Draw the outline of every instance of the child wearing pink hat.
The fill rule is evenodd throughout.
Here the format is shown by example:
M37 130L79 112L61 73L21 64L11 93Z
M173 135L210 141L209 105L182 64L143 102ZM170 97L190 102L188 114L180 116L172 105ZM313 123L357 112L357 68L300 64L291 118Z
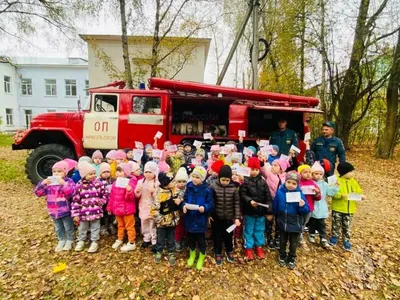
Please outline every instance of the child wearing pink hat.
M75 248L75 251L82 251L84 247L87 234L90 227L91 235L91 244L88 250L89 254L98 251L98 241L100 238L100 220L103 215L103 205L108 202L109 193L100 180L96 179L96 172L94 166L86 162L83 162L77 165L80 173L81 179L76 186L76 193L73 199L71 207L71 215L76 223L79 223L78 231L79 233L78 238L78 242Z
M65 161L60 161L53 165L52 170L53 176L41 181L36 187L35 191L36 196L41 197L46 196L47 208L49 214L53 222L56 234L58 239L58 243L55 249L56 252L65 251L71 251L74 237L74 225L71 216L69 199L75 194L75 184L67 175L69 167Z
M100 150L96 150L92 155L93 166L95 167L96 171L96 176L98 177L100 174L100 164L102 163L103 155Z
M109 193L111 190L112 185L115 180L111 177L111 168L109 164L104 162L100 164L100 174L99 178ZM102 218L101 219L101 229L100 231L101 235L115 234L116 233L116 229L114 225L115 217L114 215L110 214L104 214ZM106 211L107 204L106 203L103 207L103 211Z

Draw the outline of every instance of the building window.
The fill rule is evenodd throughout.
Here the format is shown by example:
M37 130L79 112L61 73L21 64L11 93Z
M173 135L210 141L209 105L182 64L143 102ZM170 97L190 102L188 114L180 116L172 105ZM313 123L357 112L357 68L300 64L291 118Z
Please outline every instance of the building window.
M11 93L11 77L9 76L4 76L4 92L7 93Z
M6 109L6 125L11 126L13 125L13 109L7 108Z
M45 79L46 93L47 96L55 96L57 95L57 91L56 80L54 79Z
M133 104L132 111L135 113L158 114L162 113L161 112L161 98L157 97L141 97L143 96L135 97L137 96L133 97Z
M30 79L22 79L22 95L32 95L32 80Z
M85 86L86 96L89 96L89 80L85 80Z
M77 95L76 84L76 80L65 80L66 96L75 96Z
M25 110L25 123L27 128L31 127L30 126L30 124L32 120L32 110Z

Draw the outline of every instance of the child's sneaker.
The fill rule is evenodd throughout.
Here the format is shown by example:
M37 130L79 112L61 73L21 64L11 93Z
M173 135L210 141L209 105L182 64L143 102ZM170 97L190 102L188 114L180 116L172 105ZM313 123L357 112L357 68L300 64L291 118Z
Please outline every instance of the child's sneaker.
M79 252L83 250L84 248L85 242L83 241L78 241L78 242L75 248L75 251Z
M255 249L256 255L257 255L259 259L263 259L265 256L264 252L262 248L263 247L255 247Z
M71 251L72 249L72 245L73 241L66 241L66 242L62 250L65 251Z
M88 250L88 253L93 253L97 252L98 248L98 243L94 242L92 242Z
M252 260L254 260L254 256L253 251L252 249L245 249L244 252L245 252L245 256L247 257L249 261Z
M218 266L222 265L222 255L220 254L216 254L215 257L216 265Z
M144 241L141 246L141 249L145 249L151 245L151 242L146 242Z
M154 261L156 262L154 263L158 263L157 264L161 262L162 257L162 253L161 252L157 252L155 255Z
M278 250L280 249L280 239L275 239L275 249Z
M343 247L345 250L350 252L351 250L351 243L348 241L344 241L343 243Z
M321 239L320 243L321 245L321 247L325 248L323 249L328 249L330 246L327 240L325 239Z
M175 244L175 249L177 252L181 252L183 250L182 243L181 241L176 241Z
M305 226L303 231L305 232L309 232L309 227Z
M123 241L119 240L116 240L112 246L112 249L116 250L117 249L123 244Z
M227 259L227 261L230 263L234 263L234 257L232 252L228 252L226 253Z
M174 266L176 262L176 259L174 253L169 253L168 258L169 267L170 266Z
M332 236L330 239L329 244L332 246L336 246L338 242L338 238L336 236Z
M286 256L283 256L279 255L278 257L279 264L281 267L285 267L286 265Z
M275 245L275 244L274 240L270 239L269 238L268 243L267 245L268 249L273 250L276 248Z
M315 242L315 235L311 234L310 236L309 234L308 240L310 243L315 244L316 240Z
M295 269L296 266L295 261L296 260L292 259L288 262L288 268L291 270Z
M129 241L126 245L122 246L120 250L122 251L120 252L127 252L132 251L136 249L136 247L135 243L129 243Z
M64 247L66 242L65 240L60 240L62 241L59 241L55 249L55 252L60 252L62 251Z

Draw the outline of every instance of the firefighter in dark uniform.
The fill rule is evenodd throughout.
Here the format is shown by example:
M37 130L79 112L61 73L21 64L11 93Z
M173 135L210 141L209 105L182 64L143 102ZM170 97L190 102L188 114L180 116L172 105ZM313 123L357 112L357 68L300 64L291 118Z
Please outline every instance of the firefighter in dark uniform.
M315 153L316 159L317 160L325 159L329 160L333 167L327 176L333 176L336 165L337 157L339 158L339 162L346 162L346 156L345 151L342 140L334 136L335 125L332 121L328 121L323 124L322 132L322 136L319 137L314 140L311 146L311 150Z
M298 141L297 137L296 132L292 130L287 128L287 119L283 117L279 119L278 123L279 131L275 131L271 133L270 141L270 145L276 145L279 147L280 151L281 154L288 155L290 149L292 145L298 147Z

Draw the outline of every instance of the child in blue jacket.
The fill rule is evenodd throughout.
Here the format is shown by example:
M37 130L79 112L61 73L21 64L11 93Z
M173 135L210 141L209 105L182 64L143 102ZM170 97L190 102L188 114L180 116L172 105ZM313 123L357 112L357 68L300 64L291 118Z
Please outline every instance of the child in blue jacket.
M205 182L207 171L202 167L198 166L193 171L191 175L192 181L187 184L186 191L184 195L184 200L182 204L183 208L183 213L185 214L184 223L187 234L188 245L190 249L190 256L188 260L188 266L192 268L196 257L196 244L198 247L200 252L198 261L196 266L197 270L201 270L205 259L206 243L205 234L208 224L208 216L214 208L213 195L209 187ZM186 204L198 205L200 207L196 210L191 210Z
M301 191L299 186L300 176L296 171L287 172L285 184L279 188L274 199L273 206L274 215L278 220L278 227L280 231L279 265L284 266L288 263L289 269L295 269L295 264L296 252L300 235L302 231L302 227L304 216L310 212L305 196ZM287 194L294 192L300 192L300 197L299 202L287 202ZM289 241L289 255L287 256L286 248Z

